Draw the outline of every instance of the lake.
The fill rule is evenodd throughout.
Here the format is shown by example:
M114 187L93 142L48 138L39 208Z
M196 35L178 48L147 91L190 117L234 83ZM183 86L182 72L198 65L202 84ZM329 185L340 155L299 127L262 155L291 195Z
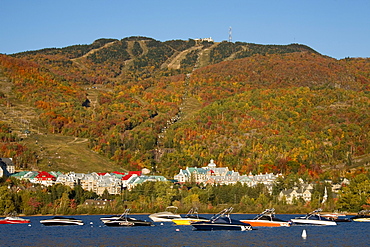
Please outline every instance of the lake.
M86 225L80 226L43 226L38 222L42 219L53 218L50 216L44 216L22 217L31 219L31 224L4 225L0 225L0 245L3 246L370 246L370 222L339 222L337 226L298 226L271 228L260 228L254 231L194 231L192 226L177 226L171 223L155 223L155 226L149 227L106 227L100 220L101 215L85 215L83 216L70 216L84 221ZM239 219L253 218L256 215L240 214L231 214L232 218ZM286 220L293 218L297 215L288 215L280 214L276 217ZM132 214L130 216L140 219L149 221L148 215L136 215ZM307 238L303 239L301 235L304 229L307 233ZM200 215L203 216L210 217L210 215Z

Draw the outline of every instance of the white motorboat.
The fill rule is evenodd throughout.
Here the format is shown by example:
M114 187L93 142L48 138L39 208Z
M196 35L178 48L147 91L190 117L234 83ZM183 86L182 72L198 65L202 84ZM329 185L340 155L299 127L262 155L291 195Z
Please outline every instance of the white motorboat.
M50 219L41 220L40 223L46 226L71 225L84 225L83 221L73 218L57 216Z
M149 215L149 217L152 221L157 222L172 222L173 219L180 219L181 217L181 215L176 213L178 208L174 206L168 206L164 212L160 212Z
M297 217L291 220L294 224L298 224L315 225L328 225L333 226L338 224L334 221L328 219L320 215L320 212L323 210L319 208L319 209L316 210L306 215L301 217Z

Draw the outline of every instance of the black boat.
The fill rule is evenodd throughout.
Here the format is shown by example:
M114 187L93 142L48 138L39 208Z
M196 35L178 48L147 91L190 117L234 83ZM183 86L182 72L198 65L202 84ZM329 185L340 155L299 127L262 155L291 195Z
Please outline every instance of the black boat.
M104 218L103 223L107 226L151 226L153 225L152 222L141 220L136 219L128 216L130 209L126 209L124 213L120 216L118 218L114 216L114 217L111 218L111 220L105 220L110 218Z
M195 228L195 230L209 231L220 230L235 230L244 231L253 230L252 226L250 224L241 222L241 221L233 219L230 218L230 214L234 208L230 207L221 211L221 212L213 216L210 220L206 221L194 222L190 224Z

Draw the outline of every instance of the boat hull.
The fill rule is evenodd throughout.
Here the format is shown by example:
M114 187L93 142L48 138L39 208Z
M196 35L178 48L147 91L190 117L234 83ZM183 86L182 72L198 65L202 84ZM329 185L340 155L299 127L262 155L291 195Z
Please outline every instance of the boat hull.
M79 223L63 222L39 222L42 224L46 226L60 226L75 225L83 225L83 223Z
M324 225L333 226L337 225L337 223L333 221L325 220L317 220L301 219L291 219L291 220L294 224L309 225Z
M119 220L121 217L121 215L115 215L117 216L103 217L99 219L103 222L103 223L111 221Z
M177 225L191 225L191 223L205 221L209 221L206 219L173 219L172 222L173 222Z
M352 221L361 222L370 222L370 217L365 217L367 218L352 218Z
M51 219L41 220L40 223L46 226L58 226L75 225L84 225L83 221L81 220L70 218L53 218L55 219Z
M200 224L196 223L190 224L196 229L194 230L204 231L208 231L227 230L246 231L253 230L251 226L247 225L240 225L224 224L220 224L214 223L216 224L208 223L203 223L203 222Z
M30 223L30 220L25 219L17 220L12 220L2 219L4 220L0 220L0 224L19 224Z
M181 219L181 216L179 214L163 213L156 213L149 216L149 218L154 222L172 222L173 219Z
M281 222L277 221L259 220L240 220L241 222L250 224L253 227L289 227L291 226L291 222Z
M107 221L103 223L107 226L122 227L139 226L152 226L152 224L151 222L143 221L132 221L118 220L115 220L111 221Z

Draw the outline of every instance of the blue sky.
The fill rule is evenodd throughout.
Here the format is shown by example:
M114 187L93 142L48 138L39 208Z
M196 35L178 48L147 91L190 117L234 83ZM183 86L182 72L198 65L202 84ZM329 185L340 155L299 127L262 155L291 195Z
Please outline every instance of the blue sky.
M199 0L93 0L0 0L0 14L1 18L0 35L0 53L7 54L30 50L55 47L64 47L77 44L90 44L95 40L101 38L113 38L120 39L131 36L146 36L162 41L178 39L201 38L212 37L216 42L228 40L229 27L232 27L232 42L238 41L261 44L283 44L298 43L307 45L324 55L339 59L347 57L370 57L370 0L233 0L223 1L215 0L211 1Z

